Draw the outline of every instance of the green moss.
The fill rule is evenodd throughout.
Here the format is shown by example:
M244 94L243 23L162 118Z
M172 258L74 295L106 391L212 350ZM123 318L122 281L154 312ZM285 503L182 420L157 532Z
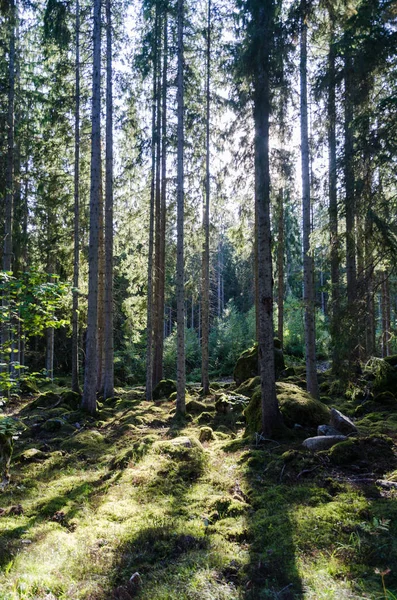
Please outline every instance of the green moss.
M383 472L387 470L394 461L393 443L391 439L386 436L378 435L374 435L363 438L353 438L337 444L330 449L328 453L331 460L334 464L341 465L345 465L354 463L358 461L365 461L370 464L372 469L376 472Z
M161 380L153 390L153 400L159 400L163 398L168 398L172 393L177 391L176 388L176 382L167 378L166 380Z
M202 427L200 428L199 437L199 441L202 442L210 441L215 439L214 433L211 427Z
M242 353L238 360L234 369L233 376L237 386L239 386L245 381L258 375L258 346L256 343L253 347ZM275 344L275 360L276 378L285 369L285 365L283 353L281 349L277 347L278 339Z
M197 423L200 425L204 425L205 424L210 423L213 421L215 414L216 413L211 413L207 411L205 411L200 414L197 419Z
M329 408L320 402L314 399L306 392L302 390L297 386L283 381L276 384L277 397L284 420L285 424L290 428L296 423L306 427L315 427L329 422ZM249 404L244 413L247 421L246 434L249 435L261 431L261 393L260 388L255 391Z
M207 459L204 450L200 442L195 438L182 436L169 441L158 441L153 446L153 452L164 456L168 459L159 473L160 477L164 477L165 473L169 480L175 479L190 480L195 479L203 474Z
M199 414L206 411L208 407L205 403L195 400L191 400L186 403L186 410L187 414Z
M240 394L247 397L251 398L257 387L260 386L260 376L256 376L249 379L243 383L236 389L236 393Z
M68 390L61 393L61 397L62 403L67 405L73 410L77 410L80 408L81 404L81 394L79 394L70 390Z
M76 451L84 453L88 456L96 456L103 452L106 445L104 436L99 432L95 430L89 430L77 433L76 435L66 440L61 444L61 448L70 452Z

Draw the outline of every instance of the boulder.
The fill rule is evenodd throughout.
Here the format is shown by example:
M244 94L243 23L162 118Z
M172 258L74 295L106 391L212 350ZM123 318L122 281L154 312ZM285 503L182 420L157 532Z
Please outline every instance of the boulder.
M343 435L347 435L351 433L357 433L357 428L353 422L346 416L336 409L332 407L330 415L330 425L334 428L341 432Z
M42 429L43 429L48 432L54 432L59 430L63 427L64 423L64 422L61 418L57 417L55 418L51 418L46 421L42 424Z
M320 436L334 436L343 435L340 431L333 427L329 425L319 425L317 429L317 435Z
M242 412L247 405L249 401L247 397L237 394L217 394L216 397L215 408L218 413L223 414L227 414L231 412L236 412L234 413Z
M302 445L307 449L315 452L329 449L336 444L343 442L347 440L346 436L340 435L333 435L331 436L317 436L308 438L304 441Z
M238 360L234 369L233 376L237 386L239 386L245 381L251 378L259 375L258 360L258 346L256 343L253 347L242 353ZM285 365L283 353L280 342L276 338L274 341L275 364L276 374L277 378L285 368Z
M20 460L26 463L34 462L44 460L48 458L48 454L47 454L40 450L36 448L31 448L26 450L20 454Z
M176 386L176 382L167 378L166 380L161 380L153 390L153 400L158 400L162 398L169 398L172 393L177 391Z
M205 403L195 400L191 400L186 403L186 413L189 414L199 414L207 410L207 406Z
M325 422L329 420L329 408L319 401L314 399L305 391L293 384L282 382L276 382L276 388L277 398L279 402L280 408L286 425L291 428L298 424L303 427L317 427ZM253 395L251 400L244 412L247 421L246 434L249 435L261 431L261 391L259 386Z
M199 441L202 442L210 441L215 439L214 433L211 427L201 427L200 430L199 437Z
M59 404L61 400L59 395L52 391L48 391L39 395L37 398L28 405L29 409L46 408L52 407L58 403Z
M75 392L71 390L67 390L61 393L61 397L62 403L67 405L73 410L77 410L79 409L81 405L81 401L82 397L81 394Z

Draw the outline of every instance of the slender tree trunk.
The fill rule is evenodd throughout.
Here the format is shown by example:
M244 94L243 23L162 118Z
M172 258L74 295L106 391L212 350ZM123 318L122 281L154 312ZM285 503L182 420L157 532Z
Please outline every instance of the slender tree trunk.
M262 430L265 436L269 436L275 434L281 425L282 420L277 401L275 387L275 370L273 316L273 289L271 243L270 202L269 134L270 98L270 84L269 80L271 37L270 33L273 29L274 8L272 0L266 0L258 10L257 17L257 26L263 37L260 41L256 60L258 65L254 85L255 158L255 199L257 222L258 289L259 295L257 308L259 315L259 359L261 382Z
M78 290L79 284L79 279L80 219L79 184L80 154L80 7L79 0L76 0L75 15L76 36L75 43L75 145L74 168L74 256L73 279L73 296L72 319L72 390L80 394L79 375L79 294Z
M86 353L84 387L82 405L89 413L94 414L96 409L97 371L98 362L97 347L98 290L98 259L99 237L99 216L101 185L101 139L100 116L101 80L101 0L94 0L93 62L92 122L91 147L91 177L90 200L90 231L89 254L88 260L89 264L88 299L87 330Z
M98 303L97 348L98 357L97 366L98 373L97 378L97 392L103 397L104 373L105 347L104 348L105 341L104 337L105 317L104 311L105 297L105 246L104 223L104 208L103 187L102 164L102 156L101 154L100 181L100 195L99 218L98 262Z
M158 289L158 324L156 342L154 348L154 381L158 383L163 377L163 361L164 333L165 291L165 249L166 227L166 203L167 181L167 96L168 84L167 80L168 68L168 30L167 7L164 10L163 33L163 63L162 84L161 89L162 95L161 118L161 187L160 210L160 233L159 256L159 269L158 276L159 280Z
M176 405L177 413L184 414L186 410L185 403L185 387L186 383L185 366L185 309L184 286L184 50L183 46L184 10L184 0L178 0L177 7L178 37L178 63L177 86L177 270L176 285L177 307L177 400Z
M211 0L208 0L207 33L206 98L206 168L205 191L205 202L203 208L203 235L204 239L202 255L202 287L201 332L202 366L201 379L204 395L209 394L209 315L210 267L209 244L210 240L209 236L210 214L210 118L211 114L210 95L211 50Z
M149 220L149 237L148 260L148 276L147 299L147 335L146 358L146 400L152 400L153 392L153 262L154 240L154 215L155 193L155 188L156 146L156 109L157 87L157 45L155 42L153 50L153 85L152 108L152 128L151 151L151 182L150 197ZM157 32L157 26L158 14L156 11L155 31Z
M307 389L316 399L319 395L316 366L315 325L314 288L313 278L314 270L313 257L310 250L311 218L310 179L308 126L307 91L307 26L306 22L307 12L306 0L301 1L301 29L300 52L300 83L301 97L300 101L301 115L301 147L302 179L303 253L304 287L305 322L305 344Z
M8 100L7 123L7 146L6 169L5 177L6 181L5 204L4 214L5 218L4 225L3 270L9 272L12 270L13 230L13 218L14 170L14 115L15 93L15 37L16 15L15 0L10 0L9 9L9 58L8 81Z
M106 91L106 155L105 214L105 287L104 310L104 335L105 347L103 395L105 399L114 397L114 345L113 322L113 101L112 78L112 33L111 0L106 0L106 36L107 40Z
M346 241L346 267L347 289L347 309L349 326L347 347L349 363L351 364L357 361L358 341L358 336L356 314L356 288L357 284L356 265L355 215L355 199L354 190L355 186L353 156L354 151L353 142L353 105L352 96L353 92L352 87L354 85L353 76L353 64L350 49L346 50L344 69L345 91L344 139L345 189Z
M332 7L329 10L329 16L331 24L330 41L328 60L329 81L328 88L328 103L327 107L328 117L328 142L329 164L328 182L329 186L329 205L328 214L329 218L330 248L331 290L331 312L330 327L332 343L332 353L333 363L332 367L335 374L339 373L341 365L340 347L341 343L340 318L339 261L339 253L337 193L336 120L336 110L335 91L336 85L335 62L336 58L335 53L335 32L334 34L335 21Z
M157 348L159 338L162 333L162 327L163 317L160 312L160 281L161 259L161 143L162 103L162 85L161 68L162 64L161 47L161 14L158 14L157 34L156 34L158 50L157 51L157 71L156 124L156 171L155 194L155 234L154 238L155 244L154 294L154 327L153 325L154 337L153 370L153 387L159 382L158 378L160 357Z
M8 79L8 99L7 122L7 149L5 183L6 185L4 207L4 234L3 257L3 271L12 272L13 232L13 213L14 209L13 205L14 181L14 115L15 93L15 38L16 10L14 0L10 0L8 17L9 29L9 56ZM11 330L11 323L7 322L2 325L2 350L8 346L10 340ZM7 313L9 304L7 292L2 297L2 302L3 310ZM11 357L7 350L2 358L2 362L9 363ZM9 369L8 365L5 369Z
M46 329L46 363L45 365L48 378L53 382L54 374L54 327L50 327ZM50 210L49 209L48 220L48 229L47 233L48 241L48 248L47 271L50 283L54 282L53 273L54 275L55 267L52 252L50 236L53 230L54 224Z
M284 231L284 209L283 190L281 187L278 195L278 234L277 257L278 283L278 337L283 347L284 312L284 252L285 248Z

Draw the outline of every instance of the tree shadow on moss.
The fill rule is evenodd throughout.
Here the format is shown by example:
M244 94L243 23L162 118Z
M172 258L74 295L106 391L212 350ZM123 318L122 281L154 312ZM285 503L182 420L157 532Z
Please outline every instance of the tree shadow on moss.
M286 499L283 486L278 483L282 467L278 470L277 479L273 481L266 476L267 467L274 460L271 451L256 450L247 453L248 457L244 465L245 485L248 492L247 500L251 506L247 518L247 536L249 540L249 563L246 568L246 582L244 596L247 600L274 599L283 600L303 598L303 588L296 562L297 551L293 537L293 527L289 515L291 507Z

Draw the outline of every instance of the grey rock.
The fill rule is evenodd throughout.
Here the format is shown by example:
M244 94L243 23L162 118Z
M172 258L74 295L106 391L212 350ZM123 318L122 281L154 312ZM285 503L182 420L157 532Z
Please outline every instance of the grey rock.
M320 436L329 436L342 435L341 431L338 430L330 425L319 425L317 429L317 435Z
M351 420L346 416L336 409L332 407L330 417L330 425L339 431L344 435L348 435L348 434L357 432L357 428Z
M312 451L316 451L327 450L339 442L346 441L347 437L343 435L335 435L333 436L317 436L309 438L303 441L303 446L307 449Z

